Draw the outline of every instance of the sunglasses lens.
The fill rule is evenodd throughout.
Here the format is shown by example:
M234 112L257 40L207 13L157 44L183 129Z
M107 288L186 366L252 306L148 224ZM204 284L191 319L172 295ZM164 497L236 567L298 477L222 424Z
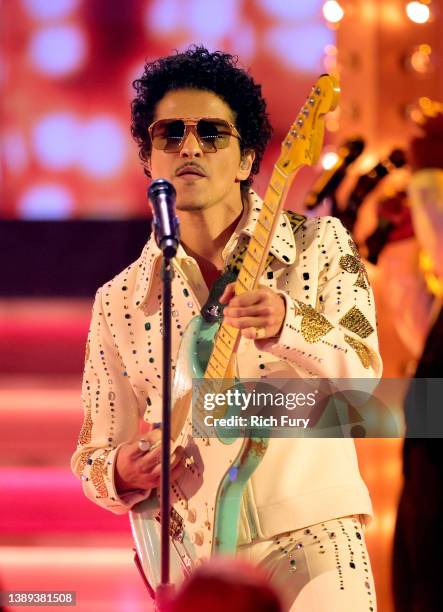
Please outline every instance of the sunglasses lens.
M179 150L185 131L185 126L183 120L173 120L175 121L166 120L164 121L159 121L154 124L152 131L152 143L154 148L167 151L175 151Z
M187 131L186 127L192 131L197 138L201 147L204 152L214 152L219 149L226 148L229 144L232 131L230 125L222 119L200 119L199 122L186 124L182 119L172 120L158 120L152 127L151 135L153 148L169 152L176 152L180 150L183 144L183 139Z
M217 150L222 148L226 148L229 144L231 132L229 125L225 122L221 120L211 120L201 119L197 125L197 130L200 141L204 146L205 150L210 151Z

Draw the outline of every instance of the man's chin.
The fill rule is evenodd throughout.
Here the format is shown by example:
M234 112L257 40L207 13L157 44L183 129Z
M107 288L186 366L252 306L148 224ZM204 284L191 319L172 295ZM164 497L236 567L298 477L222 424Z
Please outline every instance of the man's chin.
M192 200L188 199L184 200L176 200L176 210L181 211L196 211L204 209L206 207L206 203L199 199Z

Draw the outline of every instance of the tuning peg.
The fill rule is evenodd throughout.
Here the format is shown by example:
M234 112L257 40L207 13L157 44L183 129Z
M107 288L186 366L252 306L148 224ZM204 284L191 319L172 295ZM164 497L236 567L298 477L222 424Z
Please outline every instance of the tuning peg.
M304 122L302 118L298 118L296 122L298 126L301 126L299 127L303 126Z

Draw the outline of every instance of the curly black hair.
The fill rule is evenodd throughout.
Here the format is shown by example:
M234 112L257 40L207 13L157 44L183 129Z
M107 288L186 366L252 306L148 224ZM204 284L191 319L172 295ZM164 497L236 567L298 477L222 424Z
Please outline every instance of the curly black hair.
M252 182L252 175L259 173L260 163L272 132L266 109L266 103L261 92L261 86L257 84L247 72L237 66L238 57L219 51L211 52L202 46L193 45L183 52L161 58L145 65L143 75L132 83L137 93L131 105L132 117L131 132L139 147L139 155L143 163L146 175L150 176L146 163L149 159L151 151L151 142L146 128L153 122L156 105L168 91L188 88L211 91L224 100L234 113L236 126L241 136L241 151L255 150L255 157L249 178L241 183L241 189L248 189Z

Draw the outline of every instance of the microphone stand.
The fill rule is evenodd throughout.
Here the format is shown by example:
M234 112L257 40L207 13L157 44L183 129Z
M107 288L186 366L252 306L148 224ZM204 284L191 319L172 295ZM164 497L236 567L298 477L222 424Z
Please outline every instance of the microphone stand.
M170 582L170 530L171 514L170 491L171 415L171 316L173 271L172 260L175 257L179 242L179 224L175 214L175 202L176 192L172 184L163 179L159 178L152 183L148 191L148 197L152 204L154 220L154 226L156 242L163 255L161 273L161 277L163 285L163 301L162 310L163 326L162 349L162 391L163 395L162 410L162 443L160 493L161 557L161 580L156 590L156 603L159 610L164 609L172 595L173 586Z
M156 597L160 611L172 594L173 586L170 582L170 461L171 435L171 287L173 275L172 259L163 254L161 277L163 284L163 306L162 315L163 319L162 356L162 390L163 394L162 413L162 446L161 469L161 504L160 513L161 535L161 582L156 591Z

